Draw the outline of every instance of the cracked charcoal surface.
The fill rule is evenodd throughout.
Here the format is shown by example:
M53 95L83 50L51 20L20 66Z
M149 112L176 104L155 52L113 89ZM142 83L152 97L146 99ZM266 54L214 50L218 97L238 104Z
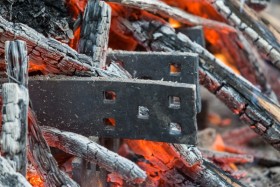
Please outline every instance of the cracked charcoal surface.
M31 27L37 31L48 37L52 37L65 43L69 43L69 39L73 38L73 33L72 29L74 21L68 11L64 1L46 0L12 0L14 1L6 0L0 0L0 15L6 19L12 22L25 24Z

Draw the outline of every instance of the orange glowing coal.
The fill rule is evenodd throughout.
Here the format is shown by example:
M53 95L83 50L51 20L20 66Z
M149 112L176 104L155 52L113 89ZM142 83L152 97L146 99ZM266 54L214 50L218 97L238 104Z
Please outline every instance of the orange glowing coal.
M28 171L27 174L27 179L32 186L35 187L44 187L44 186L43 182L38 174L33 172Z

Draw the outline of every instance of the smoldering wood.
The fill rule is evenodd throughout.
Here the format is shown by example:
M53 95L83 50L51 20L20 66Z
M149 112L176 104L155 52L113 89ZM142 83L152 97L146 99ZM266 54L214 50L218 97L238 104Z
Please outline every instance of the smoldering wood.
M28 182L24 176L14 170L14 169L9 163L6 159L0 156L0 186L6 187L4 186L11 187L9 186L18 187L32 187L30 183Z
M251 26L251 24L249 25L240 19L235 12L231 12L233 11L226 5L225 4L223 0L218 0L212 1L214 0L209 0L209 2L213 4L213 7L215 7L217 11L221 13L233 26L237 28L247 36L258 48L261 53L265 53L272 63L276 68L280 69L280 56L279 47L275 47L267 38L262 35L262 36L254 30Z
M208 51L199 45L193 42L186 36L181 33L176 34L173 28L161 22L155 21L148 21L144 20L138 21L130 21L120 18L119 19L121 24L133 35L136 40L148 50L157 51L166 51L170 52L174 51L195 52L199 54L200 60L199 77L200 83L212 93L216 95L222 102L226 104L233 113L239 115L241 120L251 127L254 130L266 141L279 151L280 149L280 123L279 114L280 110L278 106L265 96L255 87L243 78L237 75Z
M46 186L55 187L61 186L65 186L78 187L79 185L74 181L66 174L59 169L57 163L55 159L52 155L49 147L47 143L42 134L40 127L37 122L36 117L31 108L29 108L28 118L29 122L28 128L29 132L28 138L29 142L28 153L28 158L34 167L37 171L40 177Z
M21 41L7 41L5 47L5 58L7 66L7 71L9 82L17 82L15 83L7 83L3 84L2 89L3 106L2 111L2 128L1 142L3 154L8 161L15 170L25 176L26 175L27 155L26 157L27 137L27 117L29 98L27 86L28 82L28 60L26 46L25 42Z
M279 29L277 32L277 29L273 27L269 27L270 21L274 21L272 20L264 20L262 19L262 15L265 11L265 10L260 12L258 11L253 11L255 10L250 7L250 4L243 4L242 9L240 8L241 2L236 0L230 0L224 2L241 20L249 25L261 36L267 40L272 45L279 50L280 50L280 45L278 42L280 36ZM277 3L273 2L275 0L273 0L269 2L267 2L268 7L271 6L277 7Z
M125 140L125 144L126 142L134 154L143 156L147 161L142 161L145 165L138 161L139 164L143 165L143 167L147 168L147 171L156 171L163 181L173 185L180 186L184 186L184 181L189 181L193 183L200 186L242 186L239 182L234 180L231 176L227 176L224 172L208 166L205 160L201 161L201 164L197 164L190 167L184 164L184 162L176 161L178 158L169 145L162 143L152 143L144 142L140 143L136 141ZM162 150L152 151L156 146L160 146L163 148ZM175 176L175 180L172 180L168 177L171 172ZM143 149L141 146L150 146Z
M137 165L125 158L120 156L117 154L99 145L93 141L83 136L73 133L69 132L61 131L55 128L43 126L42 131L45 138L49 145L60 149L65 152L95 163L109 171L118 173L122 177L129 182L137 183L141 183L145 180L146 176L145 172L138 167Z
M200 150L204 158L215 161L215 162L224 163L252 163L254 160L254 156L252 155L240 154L236 154L224 152L220 152L211 150L209 149L202 148L198 149Z
M6 20L0 16L0 35L1 33L0 42L0 55L3 55L4 51L4 47L5 41L18 39L22 40L26 42L29 56L31 63L40 66L44 66L45 73L60 74L74 75L95 76L97 74L93 68L94 65L91 58L85 55L78 53L67 45L60 42L56 40L51 38L47 38L33 29L23 24L19 23L13 23Z
M81 30L79 44L78 48L78 52L85 54L92 57L93 63L98 64L100 63L101 67L105 67L105 63L108 45L109 33L111 22L111 10L110 6L103 1L97 0L89 0L85 9Z
M261 87L262 91L269 96L273 96L275 99L275 96L270 86L267 82L262 70L260 66L261 60L255 52L254 50L251 50L252 46L248 43L245 37L239 32L234 28L226 24L219 22L199 17L188 13L179 9L170 6L162 2L155 0L112 0L109 2L117 2L129 7L136 8L148 11L155 14L159 14L161 17L168 18L172 18L182 23L193 26L204 26L205 28L209 28L217 30L222 30L226 29L229 32L236 33L239 38L239 42L243 44L244 50L247 54L249 63L243 64L237 64L239 68L242 75L247 78L250 79L253 74L258 83Z

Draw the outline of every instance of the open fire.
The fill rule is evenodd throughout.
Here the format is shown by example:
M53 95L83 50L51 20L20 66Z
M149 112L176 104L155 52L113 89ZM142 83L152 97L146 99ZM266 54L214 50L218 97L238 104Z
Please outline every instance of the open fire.
M13 179L18 185L39 187L46 186L160 186L279 186L280 166L280 109L278 103L280 96L279 84L280 54L280 32L274 24L254 11L264 11L267 4L250 1L245 4L238 0L114 0L109 1L93 0L57 0L17 0L0 2L0 52L2 91L1 103L3 107L2 115L0 161L0 185L13 186ZM118 104L118 99L125 94L131 102L113 110L126 110L123 115L129 123L136 122L129 118L134 111L128 107L132 102L139 103L135 87L146 89L159 86L155 91L165 88L167 93L174 87L183 87L181 81L150 79L157 74L158 69L154 71L154 75L136 76L146 68L130 70L125 61L120 59L121 55L142 57L136 51L144 54L148 51L163 61L167 59L164 55L179 55L185 53L199 61L196 69L189 64L189 68L193 68L188 78L197 78L186 83L193 86L184 86L184 93L190 97L168 97L169 108L184 108L184 101L188 101L188 109L184 110L186 119L178 114L177 121L171 121L167 127L157 129L164 141L154 141L158 137L140 136L146 138L127 139L134 134L138 138L145 130L134 124L129 124L131 130L121 129L131 136L125 136L121 133L113 136L109 133L116 133L120 120L111 116L101 117L93 122L106 126L105 131L90 128L89 123L78 127L74 125L89 122L83 119L92 119L93 113L111 115L102 106L82 115L75 113L69 107L69 119L62 118L65 109L61 107L56 119L35 117L46 113L45 106L37 107L38 100L32 102L33 97L39 99L45 91L44 84L54 89L57 81L74 82L70 87L65 86L58 92L76 93L83 97L88 90L82 87L84 80L89 85L95 85L91 94L100 92L106 104ZM134 118L152 120L155 108L157 117L162 123L170 119L165 110L156 108L166 101L161 100L157 107L152 104L150 108L141 103ZM173 61L168 66L168 72L173 76L181 76L186 67ZM48 101L55 100L56 93L52 91L51 96L45 97L42 102L47 106L51 105ZM170 134L180 136L189 131L187 140L167 138ZM113 84L127 85L116 88L120 90L124 88L120 94L107 88ZM77 110L86 111L87 104L74 105ZM71 102L66 94L60 98L61 103ZM182 123L178 122L181 118L189 123L187 131ZM181 142L193 142L197 135L197 143L192 145L185 144ZM148 101L153 101L166 91L162 91ZM169 127L167 137L160 131ZM198 131L196 132L196 112L201 111L197 118ZM204 88L196 89L198 81ZM77 87L73 86L76 81L81 81ZM106 90L99 90L103 86L107 85ZM33 91L37 84L39 91ZM203 103L200 109L200 95ZM62 123L52 125L53 121ZM134 93L135 98L127 93ZM50 110L56 111L57 107Z

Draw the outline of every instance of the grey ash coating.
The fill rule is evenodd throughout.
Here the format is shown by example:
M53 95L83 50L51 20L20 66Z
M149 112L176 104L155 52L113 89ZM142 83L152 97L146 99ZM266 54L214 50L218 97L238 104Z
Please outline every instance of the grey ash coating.
M25 24L48 37L52 37L64 43L69 42L69 39L73 38L73 33L72 29L73 27L74 21L73 17L68 9L64 0L0 0L0 15L6 19L12 22Z

